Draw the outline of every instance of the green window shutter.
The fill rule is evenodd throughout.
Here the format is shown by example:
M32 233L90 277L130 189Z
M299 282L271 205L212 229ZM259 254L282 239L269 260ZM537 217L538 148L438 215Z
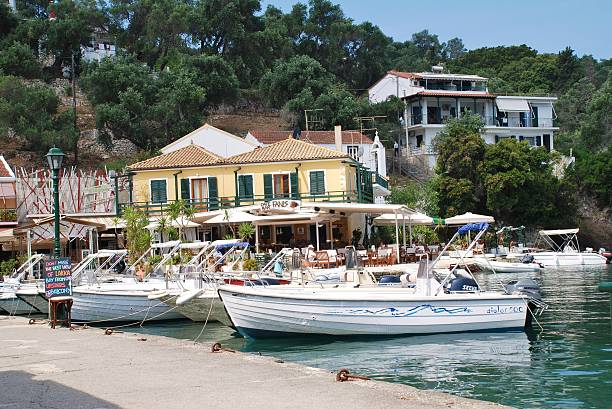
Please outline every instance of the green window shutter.
M219 208L218 188L217 179L216 177L210 177L208 178L209 202L209 207L208 205L209 210L215 210Z
M181 199L187 201L185 202L190 202L190 183L189 179L185 178L181 178L183 179L180 179L180 186L181 192L180 190Z
M166 180L150 180L151 200L152 203L167 203L167 189Z
M265 200L272 200L273 198L273 190L272 175L270 174L265 174L263 175L264 183L264 196Z
M310 174L310 195L320 195L325 194L325 188L324 171L311 171Z
M294 172L290 173L290 181L291 197L294 199L299 199L300 196L299 191L298 176L297 172Z
M249 199L253 199L253 175L238 175L238 189L240 200Z

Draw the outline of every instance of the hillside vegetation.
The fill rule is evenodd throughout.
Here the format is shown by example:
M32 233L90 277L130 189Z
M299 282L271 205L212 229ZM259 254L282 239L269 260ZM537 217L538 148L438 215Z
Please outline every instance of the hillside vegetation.
M578 161L566 179L605 210L611 205L612 156L610 151L612 95L611 60L598 60L589 55L579 56L569 47L552 54L541 53L525 45L466 50L460 38L442 40L426 30L413 34L411 40L399 42L384 34L382 29L368 22L357 24L330 0L316 0L295 4L287 14L270 5L264 11L259 0L112 0L101 2L90 0L59 0L53 7L57 19L50 21L49 1L20 0L17 15L0 3L0 138L20 137L26 148L42 156L53 143L75 155L81 133L73 128L72 111L59 109L59 98L47 84L61 76L75 54L77 81L95 110L95 122L101 141L110 145L114 139L127 139L143 150L153 151L209 120L220 110L248 101L281 113L281 124L304 126L304 109L321 109L316 127L327 130L339 123L345 128L358 128L355 117L367 115L385 115L375 125L387 144L401 133L399 121L404 104L395 99L372 105L364 97L365 89L389 70L428 71L433 64L443 64L449 72L479 74L490 78L490 90L495 93L552 94L559 96L556 124L562 129L555 139L557 149L567 155L571 148ZM113 38L119 50L117 57L88 65L80 60L80 47L89 44L93 32L102 32Z

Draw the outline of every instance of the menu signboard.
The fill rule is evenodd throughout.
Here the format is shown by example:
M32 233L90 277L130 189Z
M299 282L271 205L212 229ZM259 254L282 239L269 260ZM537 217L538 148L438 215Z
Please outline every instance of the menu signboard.
M45 294L47 299L64 296L72 296L71 275L71 263L70 258L65 257L61 258L50 259L45 262Z

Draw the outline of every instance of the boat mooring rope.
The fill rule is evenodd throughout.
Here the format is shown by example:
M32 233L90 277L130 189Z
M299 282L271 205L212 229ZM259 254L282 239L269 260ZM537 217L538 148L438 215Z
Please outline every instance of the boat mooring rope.
M211 302L210 306L206 319L202 328L200 332L197 337L193 340L194 343L198 343L197 342L203 333L206 327L210 317L213 307L215 299L214 297L211 297Z

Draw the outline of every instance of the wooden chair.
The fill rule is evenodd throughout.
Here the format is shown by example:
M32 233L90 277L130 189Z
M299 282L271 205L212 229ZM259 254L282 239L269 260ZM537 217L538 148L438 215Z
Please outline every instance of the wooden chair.
M329 256L327 252L328 251L318 251L314 254L316 254L314 262L316 266L316 267L323 268L328 268L330 267L330 263Z

